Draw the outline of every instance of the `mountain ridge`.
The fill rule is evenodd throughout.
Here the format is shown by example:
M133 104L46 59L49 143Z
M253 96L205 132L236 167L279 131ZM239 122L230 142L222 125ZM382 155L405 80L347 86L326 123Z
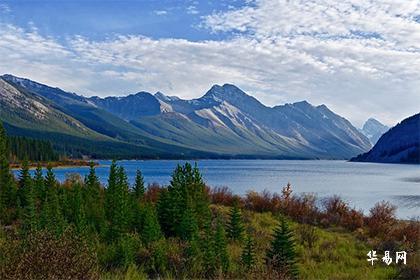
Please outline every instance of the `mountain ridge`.
M280 158L329 158L346 159L366 151L371 147L368 139L357 130L349 121L333 112L324 105L314 106L305 101L270 107L266 106L234 85L230 84L214 85L202 96L196 99L186 100L173 96L167 96L160 92L153 94L144 91L126 96L101 98L97 96L87 97L68 92L23 78L18 78L11 75L4 75L3 78L11 84L48 100L58 110L76 120L94 132L117 141L159 149L165 154L165 148L174 151L181 150L180 154L203 154L216 156Z

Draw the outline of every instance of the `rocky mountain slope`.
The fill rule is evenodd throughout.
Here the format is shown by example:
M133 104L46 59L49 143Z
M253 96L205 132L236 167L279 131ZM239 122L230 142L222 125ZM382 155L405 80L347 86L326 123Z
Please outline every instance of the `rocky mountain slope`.
M383 124L377 120L373 118L369 118L364 124L361 130L360 131L369 139L373 146L374 145L375 145L379 139L383 134L389 130L389 127Z
M42 115L42 109L30 100L41 100L42 104L66 120L67 126L62 128L63 124L51 122L48 129L88 139L98 137L106 141L135 145L152 154L196 157L279 158L349 158L366 151L371 147L369 140L345 119L332 112L324 105L314 106L305 101L273 107L267 107L235 86L228 84L222 86L216 85L201 97L193 100L185 100L158 92L154 95L144 92L121 97L109 97L105 98L95 97L88 98L29 80L4 74L2 87L24 95L21 99L30 102L26 107ZM22 129L30 127L32 123L40 123L35 119L28 119L25 124L15 116L6 95L2 95L1 99L7 108L1 111L9 112L0 116L10 127L15 126ZM45 129L40 125L38 131ZM86 137L81 132L85 131Z

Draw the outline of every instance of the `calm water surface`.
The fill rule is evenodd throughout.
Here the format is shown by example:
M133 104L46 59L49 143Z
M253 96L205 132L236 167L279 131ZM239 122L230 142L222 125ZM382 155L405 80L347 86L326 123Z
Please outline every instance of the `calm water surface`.
M335 194L342 196L351 205L367 212L377 201L386 200L398 206L397 215L401 218L420 217L420 166L411 165L365 163L353 163L342 161L298 161L276 160L199 160L197 162L206 183L211 186L228 186L236 194L244 194L249 190L261 191L265 189L274 192L280 192L283 186L290 182L295 193L313 193L322 198ZM143 172L146 183L168 184L173 170L178 163L184 163L184 161L164 160L155 160L151 161L122 161L118 163L126 168L130 182L134 181L135 172L138 168ZM89 170L85 167L74 167L70 168L56 168L55 172L58 179L63 181L67 173L79 173L84 176ZM99 161L100 166L97 167L97 174L102 182L106 183L109 169L110 161Z

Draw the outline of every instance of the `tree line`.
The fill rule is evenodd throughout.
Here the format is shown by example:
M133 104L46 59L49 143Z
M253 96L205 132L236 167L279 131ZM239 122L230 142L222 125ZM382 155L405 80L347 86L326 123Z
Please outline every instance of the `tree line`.
M7 139L7 145L9 148L10 159L15 162L26 159L32 161L58 161L59 157L58 153L54 149L51 142L47 141L30 138L19 136L9 136Z

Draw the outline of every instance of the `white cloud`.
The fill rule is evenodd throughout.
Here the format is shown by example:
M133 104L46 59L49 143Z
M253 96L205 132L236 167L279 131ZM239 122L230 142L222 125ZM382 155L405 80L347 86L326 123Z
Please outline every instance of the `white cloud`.
M199 14L199 12L196 6L195 5L191 5L189 6L188 6L186 10L187 10L187 14L191 14L194 15Z
M159 16L167 15L169 13L165 10L157 10L153 12L155 13L155 14Z
M9 25L0 25L0 72L8 72L24 76L69 90L90 95L120 95L142 90L159 91L188 98L201 96L212 84L234 83L266 104L273 105L305 99L315 104L325 103L336 112L348 118L357 125L372 115L391 125L405 117L419 111L420 97L420 49L420 24L415 20L419 14L419 5L414 1L359 1L355 0L335 1L299 1L258 0L250 2L248 6L213 14L205 18L205 25L214 32L233 32L233 37L223 41L207 41L193 42L181 39L154 39L138 36L120 36L102 41L95 41L79 36L69 38L66 42L60 43L53 38L43 37L34 29L26 30Z

